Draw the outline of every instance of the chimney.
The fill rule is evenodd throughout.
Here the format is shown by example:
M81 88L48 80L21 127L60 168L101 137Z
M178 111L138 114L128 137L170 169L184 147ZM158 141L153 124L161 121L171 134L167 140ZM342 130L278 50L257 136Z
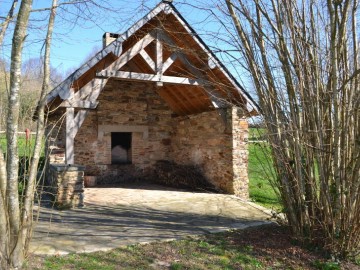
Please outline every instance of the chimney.
M105 34L104 32L103 39L103 48L105 48L107 46L119 37L119 34L106 32Z

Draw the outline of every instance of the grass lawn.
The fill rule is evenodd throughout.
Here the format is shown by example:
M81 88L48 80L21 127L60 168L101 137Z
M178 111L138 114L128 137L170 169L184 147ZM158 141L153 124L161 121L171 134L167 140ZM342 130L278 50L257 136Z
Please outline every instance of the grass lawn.
M249 128L249 136L248 136L250 141L255 141L259 140L260 141L265 140L266 129L262 128Z
M269 148L265 142L258 143L249 143L249 163L248 167L249 177L249 185L250 199L255 202L268 208L271 208L275 210L281 210L282 206L275 193L268 179L274 178L274 174L269 152Z
M21 157L24 156L29 156L29 155L33 149L35 141L35 135L31 135L31 137L28 143L26 142L25 135L23 134L19 134L18 145L19 156ZM0 147L5 154L6 151L6 139L5 134L0 134ZM44 151L42 151L42 155L44 155Z
M133 245L116 249L106 252L99 252L84 254L74 254L62 256L39 257L35 256L28 259L25 269L52 270L81 269L87 270L144 269L170 269L174 270L187 269L216 269L220 270L225 269L321 269L333 270L342 269L340 264L328 261L321 255L302 248L292 242L290 233L287 228L274 225L264 225L264 226L221 233L204 235L199 237L167 242L158 242L142 245ZM350 266L344 269L357 269L355 264L343 263L342 266Z

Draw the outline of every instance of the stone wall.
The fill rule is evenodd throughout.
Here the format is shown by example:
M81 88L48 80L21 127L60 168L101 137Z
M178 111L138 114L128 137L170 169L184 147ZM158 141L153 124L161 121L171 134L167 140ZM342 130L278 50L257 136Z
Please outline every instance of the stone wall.
M235 195L236 195L244 199L249 199L249 189L248 166L248 121L244 116L242 110L237 108L232 108L232 154L233 158L232 162L233 170L233 186Z
M52 164L50 166L48 178L49 180L49 185L48 189L49 193L53 195L55 205L59 208L66 208L81 207L83 206L84 192L84 171L85 167L76 165L69 166L64 164Z
M198 167L209 181L218 188L230 194L235 194L244 198L248 198L247 153L247 123L240 109L234 108L205 112L196 115L184 116L175 116L163 99L157 94L156 84L110 80L98 98L99 104L96 110L90 110L84 122L75 138L75 163L87 166L84 174L98 176L98 183L112 183L142 179L150 176L157 160L166 160L183 165L194 165ZM132 132L131 164L111 164L111 132ZM57 136L50 136L48 146L52 148L53 153L50 157L50 163L65 163L65 121L61 121L61 111L55 116L51 117L53 132ZM59 125L54 125L56 120Z
M188 165L192 164L198 166L210 182L218 188L228 193L238 195L244 198L248 198L248 193L247 188L248 184L247 169L247 158L247 146L245 140L247 137L247 130L246 121L241 116L241 111L235 108L222 111L222 115L217 111L206 112L196 115L192 115L179 120L176 126L176 131L172 141L171 159L180 164Z
M168 159L169 147L170 140L173 127L172 111L156 92L156 88L155 84L118 81L113 80L108 82L98 99L99 103L97 110L90 111L75 139L75 163L87 165L86 174L99 175L107 182L113 177L120 181L138 178L142 176L151 169L157 160ZM111 132L132 132L131 165L111 165Z

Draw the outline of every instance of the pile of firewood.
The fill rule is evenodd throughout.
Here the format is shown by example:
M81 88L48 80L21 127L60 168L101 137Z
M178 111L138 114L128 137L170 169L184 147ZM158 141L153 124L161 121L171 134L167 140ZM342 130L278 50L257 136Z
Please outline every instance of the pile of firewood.
M191 165L181 165L168 161L162 160L156 162L155 167L155 174L153 178L153 181L159 184L179 188L184 188L194 190L201 190L205 191L218 192L218 190L210 183L207 180L199 168Z

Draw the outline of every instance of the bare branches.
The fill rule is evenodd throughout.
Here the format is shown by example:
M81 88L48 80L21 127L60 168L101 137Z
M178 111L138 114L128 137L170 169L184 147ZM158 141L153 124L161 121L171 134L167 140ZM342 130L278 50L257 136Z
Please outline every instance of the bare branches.
M8 13L7 18L6 16L4 23L3 21L2 27L0 33L0 45L2 45L5 34L9 24L11 21L13 17L14 11L16 7L18 0L14 0Z
M274 181L280 192L289 222L296 234L312 241L318 241L314 232L321 231L325 246L335 254L343 257L359 247L359 208L359 146L355 143L360 131L359 104L360 89L359 80L359 56L356 18L359 14L357 0L329 1L324 7L314 1L296 1L275 0L267 1L259 0L234 2L227 0L226 3L242 48L240 51L247 62L247 69L252 77L267 126L277 177Z

